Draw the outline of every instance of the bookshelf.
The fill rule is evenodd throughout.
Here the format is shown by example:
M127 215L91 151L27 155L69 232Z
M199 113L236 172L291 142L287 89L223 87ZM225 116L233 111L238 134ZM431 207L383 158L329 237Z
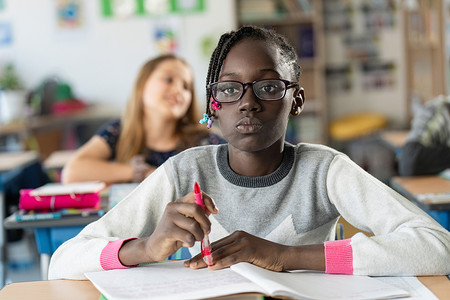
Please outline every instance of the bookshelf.
M405 44L406 76L406 98L408 118L412 119L412 111L411 107L415 98L422 103L446 92L445 68L446 70L445 51L444 29L443 10L443 0L417 0L410 4L404 3L403 7Z
M304 110L299 117L291 119L288 128L287 139L295 143L300 142L308 142L328 144L328 124L325 85L325 78L324 35L322 9L322 0L235 0L237 27L250 24L273 29L287 37L297 49L300 60L301 71L300 84L305 90L306 101Z

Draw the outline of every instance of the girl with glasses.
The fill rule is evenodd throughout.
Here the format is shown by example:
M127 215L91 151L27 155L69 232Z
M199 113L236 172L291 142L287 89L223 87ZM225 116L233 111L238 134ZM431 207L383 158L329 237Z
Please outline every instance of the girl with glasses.
M305 93L298 84L301 80L297 56L293 47L281 36L272 31L251 26L244 26L238 30L223 34L211 58L207 79L207 105L203 123L217 121L228 144L189 149L171 158L148 178L132 193L98 221L87 226L78 236L62 245L51 258L50 278L84 279L83 272L131 267L142 263L159 261L171 255L181 247L189 247L194 257L184 262L185 266L194 269L207 267L199 253L199 243L207 233L211 242L212 271L245 261L273 271L300 269L323 270L329 273L380 275L421 275L446 274L450 272L450 233L417 207L364 171L343 154L325 146L302 143L294 146L284 141L289 116L297 116L304 107ZM376 235L370 237L360 233L347 240L334 240L336 223L340 215L355 226ZM202 189L206 210L195 204L194 185L197 181Z

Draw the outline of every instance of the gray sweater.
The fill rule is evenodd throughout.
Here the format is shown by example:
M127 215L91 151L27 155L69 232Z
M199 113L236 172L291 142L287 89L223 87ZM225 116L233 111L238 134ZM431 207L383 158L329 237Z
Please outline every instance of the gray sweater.
M450 273L450 233L412 203L364 171L343 154L324 146L305 144L292 145L286 144L282 162L276 171L269 175L258 177L245 177L234 173L228 165L227 145L197 147L189 149L171 158L143 182L129 195L103 217L85 228L79 235L63 244L52 257L49 273L49 279L65 278L84 279L84 272L103 270L100 264L100 253L108 242L124 238L149 236L157 225L167 204L191 192L195 181L199 183L202 190L211 196L219 209L219 214L209 216L212 224L210 240L215 241L237 230L242 230L254 235L285 245L317 244L334 239L336 223L340 214L355 227L376 234L370 238L360 232L351 238L353 273L360 275L425 275ZM199 249L197 245L190 249L192 254L197 254Z

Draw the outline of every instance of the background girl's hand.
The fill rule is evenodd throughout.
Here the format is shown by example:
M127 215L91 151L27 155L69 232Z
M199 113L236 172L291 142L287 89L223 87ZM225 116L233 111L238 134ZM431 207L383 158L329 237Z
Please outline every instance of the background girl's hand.
M212 243L212 257L215 264L209 269L220 269L225 268L240 262L248 262L263 268L275 271L281 271L285 269L284 264L284 258L290 246L286 246L272 242L252 235L243 231L235 231L234 233L216 242ZM185 266L195 269L206 267L206 264L203 260L200 254L186 261L185 262Z
M132 182L139 183L142 181L156 169L157 168L153 166L146 163L143 155L136 155L131 158L130 162L133 168L132 181Z
M210 233L211 224L207 216L212 213L217 213L218 211L212 200L207 194L203 193L203 199L207 209L206 212L198 205L195 202L194 191L177 200L176 202L168 204L161 219L152 235L147 239L145 248L148 256L153 261L159 261L164 259L176 252L181 247L192 247L196 241L201 241L206 233Z

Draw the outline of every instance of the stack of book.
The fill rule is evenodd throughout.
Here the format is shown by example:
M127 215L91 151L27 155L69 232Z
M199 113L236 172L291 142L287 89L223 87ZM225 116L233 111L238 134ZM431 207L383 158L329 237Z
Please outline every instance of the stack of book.
M106 185L101 182L85 182L69 184L53 183L45 185L36 189L27 189L21 190L21 194L19 202L19 206L20 210L15 214L16 221L29 221L55 219L78 216L82 217L96 215L100 216L104 214L104 210L100 206L100 193Z

